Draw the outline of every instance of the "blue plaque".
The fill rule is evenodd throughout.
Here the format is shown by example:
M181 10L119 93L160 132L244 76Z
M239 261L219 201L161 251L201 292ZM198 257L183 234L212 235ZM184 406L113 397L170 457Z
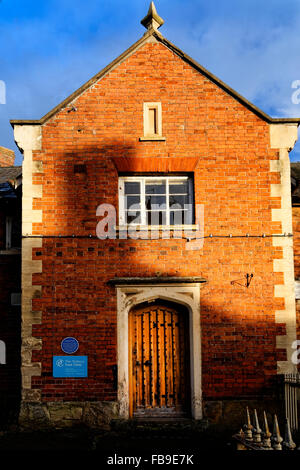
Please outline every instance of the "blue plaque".
M88 360L87 356L75 356L71 357L65 356L53 356L53 377L63 378L70 377L68 378L84 377L88 377Z
M71 354L76 353L79 347L79 343L76 338L70 337L66 337L68 338L64 338L61 343L61 348L64 353L69 354Z

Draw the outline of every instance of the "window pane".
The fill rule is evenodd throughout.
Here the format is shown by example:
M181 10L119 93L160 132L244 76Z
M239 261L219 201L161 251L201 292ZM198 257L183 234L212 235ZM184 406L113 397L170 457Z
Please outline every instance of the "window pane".
M140 182L125 182L125 194L136 194L136 195L140 194Z
M188 195L170 195L169 198L169 204L171 209L172 207L172 206L176 205L176 207L173 207L173 209L184 208L184 204L188 204L189 200L188 199Z
M184 211L170 211L170 225L184 225L185 220L184 219Z
M188 194L188 181L170 181L169 184L169 193L172 194Z
M155 195L162 194L166 194L166 181L153 181L149 182L146 182L145 189L145 193L151 195L151 194Z
M127 224L131 223L136 224L141 224L141 214L140 212L130 211L128 212L126 212L126 222Z
M170 211L170 225L181 225L188 224L188 225L193 223L193 212L191 207L191 210L187 210L179 211L181 210L175 211Z
M146 209L149 210L166 209L166 196L147 196L145 197L146 205Z
M162 211L147 211L146 215L147 217L146 223L153 226L156 225L166 225L167 223L167 216L166 212Z
M157 109L155 108L149 108L149 133L152 134L157 134Z
M133 210L140 210L140 196L127 196L125 202L126 208L129 209L131 208Z

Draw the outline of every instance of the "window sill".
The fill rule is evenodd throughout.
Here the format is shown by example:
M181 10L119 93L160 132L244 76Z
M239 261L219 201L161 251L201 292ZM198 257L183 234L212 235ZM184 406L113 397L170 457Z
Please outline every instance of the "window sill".
M12 249L8 249L0 250L0 255L20 255L21 253L21 248L10 248Z
M195 231L199 230L199 226L197 225L163 225L155 226L147 225L121 225L115 227L116 231L128 231L128 229L139 231L183 231L181 230L190 231Z
M153 136L144 136L139 138L139 141L166 141L166 138L162 136L155 135Z

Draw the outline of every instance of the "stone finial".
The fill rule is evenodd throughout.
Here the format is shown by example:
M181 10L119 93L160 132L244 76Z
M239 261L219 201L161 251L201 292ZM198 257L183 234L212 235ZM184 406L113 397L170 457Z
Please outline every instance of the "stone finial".
M264 414L264 423L263 440L263 447L267 448L271 448L271 432L270 434L267 418L265 411L264 410L263 416Z
M274 418L273 433L272 437L273 447L274 450L282 450L282 446L281 444L283 440L280 434L279 426L278 423L277 416L275 413Z
M156 8L153 1L151 1L149 9L147 15L141 20L141 24L148 30L152 29L157 30L157 29L164 24L164 20L157 14Z
M284 449L289 450L294 450L296 446L296 445L293 440L292 437L289 420L287 417L285 420L285 438L283 444Z
M256 443L261 443L261 435L262 431L259 424L256 408L254 411L254 432L253 436L255 444Z

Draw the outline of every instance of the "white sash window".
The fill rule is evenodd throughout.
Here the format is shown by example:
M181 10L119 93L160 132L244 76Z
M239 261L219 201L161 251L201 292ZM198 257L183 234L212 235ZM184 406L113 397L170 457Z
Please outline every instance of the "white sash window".
M127 225L150 226L168 226L189 225L193 223L194 214L193 199L193 179L186 176L171 176L165 177L161 176L125 176L119 178L119 224L122 226Z

